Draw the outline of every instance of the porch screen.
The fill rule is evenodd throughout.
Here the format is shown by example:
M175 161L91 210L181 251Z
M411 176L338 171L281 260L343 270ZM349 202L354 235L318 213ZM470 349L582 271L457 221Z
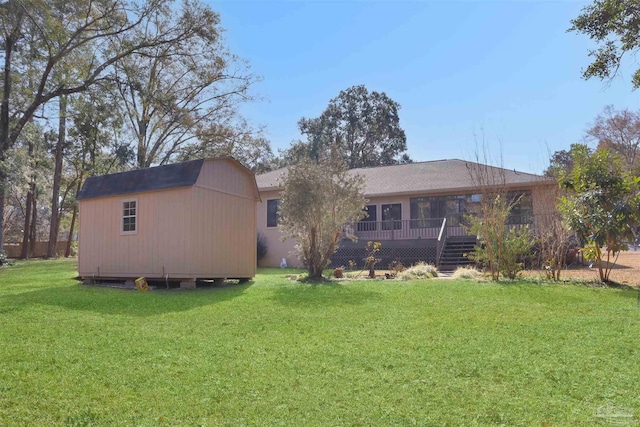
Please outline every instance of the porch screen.
M357 225L357 230L362 232L365 231L373 231L377 230L377 218L376 205L367 205L364 210L367 214L367 216L359 221Z
M439 227L446 216L449 226L457 226L461 224L464 214L467 213L466 206L472 204L473 195L460 195L458 196L424 197L410 199L410 220L411 228L422 228Z
M532 222L533 208L532 195L531 191L523 191L519 192L509 192L508 195L510 201L514 203L507 221L510 224L529 224Z
M410 228L420 228L439 227L446 216L448 226L457 226L465 224L464 215L472 215L478 212L482 201L482 195L478 194L465 194L467 195L410 198ZM511 224L527 224L531 222L533 211L531 191L508 192L507 196L514 204L507 222Z
M402 205L398 203L399 204L384 204L381 206L382 210L382 230L402 229Z

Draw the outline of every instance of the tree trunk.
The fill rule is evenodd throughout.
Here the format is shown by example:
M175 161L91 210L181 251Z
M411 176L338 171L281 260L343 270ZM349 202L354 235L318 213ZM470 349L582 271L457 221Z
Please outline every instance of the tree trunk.
M68 237L64 256L68 258L69 257L71 256L71 249L75 225L77 214L78 207L76 206L75 205L72 213L72 217L70 226L69 237Z
M15 17L15 23L10 29L9 33L4 32L4 37L2 41L4 53L4 58L2 84L2 100L0 106L0 165L4 165L7 153L12 144L10 132L10 120L9 107L12 90L12 66L13 52L16 44L21 34L22 24L25 13L21 4ZM4 252L4 216L5 194L7 186L7 175L3 168L0 168L0 252Z
M2 102L0 106L0 165L4 165L6 154L10 147L9 136L9 127L10 123L9 114L9 102L11 91L11 64L13 43L9 37L5 40L5 53L3 87L3 91ZM7 176L3 168L0 168L0 251L4 251L4 214L5 196L7 181Z
M29 255L29 237L31 226L32 209L33 199L33 194L34 184L32 181L29 185L29 190L27 194L26 206L25 213L25 220L24 224L22 245L21 250L20 259L27 259Z
M34 173L29 184L29 189L27 195L25 214L25 220L23 232L23 238L20 259L27 259L29 256L29 238L31 226L32 208L35 191L35 181L36 177ZM28 145L28 153L29 159L33 160L34 152L34 142L29 138Z
M64 95L60 97L59 112L60 111L58 140L56 145L55 160L55 167L52 192L51 215L49 239L47 251L47 258L52 258L56 256L56 248L59 226L59 193L62 170L63 148L65 142L66 130L66 111L67 97Z
M77 201L73 209L71 222L70 226L69 235L67 242L67 246L65 250L65 257L71 257L71 246L75 229L75 224L77 217L78 210ZM79 175L76 187L75 196L76 201L82 186L84 177L84 170L86 166L86 163L83 156L82 168Z
M34 186L32 205L31 226L29 233L29 254L32 255L33 247L34 249L36 241L37 221L37 202L38 204L37 195L37 191Z
M4 217L5 195L5 189L6 175L0 169L0 253L4 253Z

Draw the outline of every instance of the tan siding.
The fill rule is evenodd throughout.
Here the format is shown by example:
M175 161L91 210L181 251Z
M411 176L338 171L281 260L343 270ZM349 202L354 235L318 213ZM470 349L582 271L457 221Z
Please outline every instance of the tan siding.
M196 187L191 189L192 204L191 223L194 230L190 244L193 251L191 263L194 269L194 274L200 277L254 277L256 267L256 243L255 200L240 197Z
M187 242L191 230L189 222L190 201L189 189L177 189L80 201L79 253L79 271L82 276L90 276L94 273L104 277L111 276L117 277L121 276L142 275L150 277L161 277L163 272L187 277L190 273L189 262L190 252ZM120 231L122 210L122 200L137 198L137 234L122 235Z
M256 200L252 197L238 196L198 187L191 187L80 201L79 252L79 272L82 277L91 277L94 273L102 277L133 277L142 276L153 278L169 274L169 278L182 278L254 277L256 265L256 221L255 210ZM122 235L120 231L123 200L137 199L137 234ZM245 190L247 178L251 181L251 176L230 163L232 168L220 168L232 177L224 177L222 188L232 188L235 182L240 182Z
M209 189L253 199L258 198L254 177L231 159L206 159L202 167L202 169L195 186Z
M267 190L260 193L262 203L259 203L256 212L258 231L265 236L267 244L267 254L260 263L260 266L269 267L275 267L279 266L282 258L286 258L289 266L301 267L302 264L297 257L294 247L295 243L291 238L283 242L280 239L282 235L277 228L269 228L266 226L267 212L267 199L279 199L279 190ZM378 222L382 220L382 210L381 205L386 204L400 203L402 206L402 220L410 220L410 199L414 197L425 197L451 195L471 194L479 191L476 189L465 189L467 190L454 192L446 192L440 191L422 194L412 195L404 195L377 197L368 197L367 205L376 205ZM541 193L541 185L533 186L532 194L533 200L534 214L540 214L541 205L537 200ZM514 186L508 190L525 190L532 187ZM463 232L460 228L459 232Z
M555 198L558 192L557 188L557 184L553 184L549 185L539 186L533 188L532 192L533 212L534 216L546 215L552 213L555 209L557 202Z

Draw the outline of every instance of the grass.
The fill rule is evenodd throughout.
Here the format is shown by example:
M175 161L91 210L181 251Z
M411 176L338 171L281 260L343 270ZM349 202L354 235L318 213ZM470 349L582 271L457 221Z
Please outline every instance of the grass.
M498 284L432 279L425 281L355 281L317 285L300 284L284 278L292 271L261 270L254 282L204 290L140 292L84 286L73 280L75 265L72 261L31 261L0 270L0 425L63 425L78 426L139 425L143 426L238 425L344 426L361 425L606 425L613 420L637 424L640 420L640 313L636 290L595 288L574 285Z

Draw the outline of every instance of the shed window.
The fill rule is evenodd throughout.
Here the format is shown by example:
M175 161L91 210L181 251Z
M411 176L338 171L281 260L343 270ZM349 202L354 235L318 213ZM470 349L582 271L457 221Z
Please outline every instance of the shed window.
M270 200L267 200L267 227L276 227L278 224L278 218L280 203L280 199L274 199Z
M127 200L122 202L122 233L133 234L137 232L137 200Z

